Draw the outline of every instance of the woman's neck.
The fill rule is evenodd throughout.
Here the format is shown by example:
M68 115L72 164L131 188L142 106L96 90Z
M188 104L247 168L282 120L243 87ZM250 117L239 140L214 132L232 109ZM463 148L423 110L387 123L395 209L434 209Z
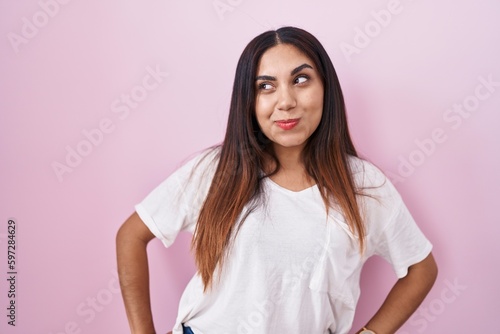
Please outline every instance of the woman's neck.
M304 171L304 166L302 156L303 145L295 147L286 147L275 145L274 147L274 151L283 170L291 172Z
M281 167L277 173L270 177L273 181L283 187L293 191L299 191L310 187L316 183L306 171L302 158L302 147L285 147L274 145L274 151ZM268 172L274 170L276 166L274 161L269 161Z

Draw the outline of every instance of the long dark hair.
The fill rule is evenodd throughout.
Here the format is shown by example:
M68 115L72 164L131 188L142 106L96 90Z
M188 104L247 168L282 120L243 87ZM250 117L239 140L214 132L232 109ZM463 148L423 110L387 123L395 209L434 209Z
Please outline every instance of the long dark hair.
M236 71L225 138L222 143L212 148L219 148L219 161L207 196L200 212L192 244L195 251L195 260L206 291L211 286L215 269L221 270L232 240L242 223L256 205L243 212L245 205L253 203L262 198L262 179L276 174L281 166L271 143L261 131L258 125L255 114L255 102L256 92L255 81L259 62L265 51L279 44L288 44L294 46L312 60L323 81L324 95L322 118L318 127L308 140L302 153L303 162L307 172L316 182L328 212L333 202L340 208L352 231L358 236L360 251L363 251L365 234L360 209L355 196L360 193L354 184L348 158L357 154L349 134L344 101L338 78L330 58L321 44L315 37L306 31L295 27L284 27L274 31L267 31L254 38L245 48L239 60ZM265 163L270 159L274 160L276 168L267 174L263 174Z

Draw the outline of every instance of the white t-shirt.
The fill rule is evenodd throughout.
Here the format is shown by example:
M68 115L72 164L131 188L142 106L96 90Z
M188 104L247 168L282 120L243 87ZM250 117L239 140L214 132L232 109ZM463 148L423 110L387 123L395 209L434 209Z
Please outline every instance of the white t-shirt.
M408 267L423 260L431 251L432 246L417 226L395 188L379 169L363 160L351 156L355 183L365 188L365 192L376 197L360 196L366 227L366 250L362 257L355 237L351 232L342 214L332 208L328 217L317 185L298 192L287 190L268 178L263 181L266 205L260 205L247 217L237 235L221 275L220 284L216 284L218 275L214 275L214 285L211 291L204 293L201 277L196 273L183 293L173 334L182 334L182 323L191 327L195 334L329 333L344 334L349 332L360 293L359 280L363 264L371 255L380 255L392 265L398 278L406 276ZM174 172L134 208L155 236L167 247L171 245L180 231L193 231L216 168L217 158L211 163L215 150L199 165L190 184L186 182L201 153Z

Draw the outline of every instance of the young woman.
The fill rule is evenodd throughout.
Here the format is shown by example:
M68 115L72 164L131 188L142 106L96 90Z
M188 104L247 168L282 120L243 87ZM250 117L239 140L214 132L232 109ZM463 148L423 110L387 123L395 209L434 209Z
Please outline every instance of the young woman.
M132 333L155 333L150 306L146 245L157 236L168 248L180 230L194 232L192 243L198 271L186 287L180 302L177 320L172 333L219 334L260 333L329 333L344 334L350 331L360 291L359 282L362 266L371 255L380 255L391 263L399 279L376 314L357 333L393 334L413 313L430 290L438 272L431 251L432 245L419 230L395 188L379 169L358 157L349 135L342 92L332 63L319 41L306 31L291 26L268 32L255 37L243 51L237 67L225 139L221 144L208 148L177 170L135 207L136 211L122 226L117 235L117 254L121 288Z

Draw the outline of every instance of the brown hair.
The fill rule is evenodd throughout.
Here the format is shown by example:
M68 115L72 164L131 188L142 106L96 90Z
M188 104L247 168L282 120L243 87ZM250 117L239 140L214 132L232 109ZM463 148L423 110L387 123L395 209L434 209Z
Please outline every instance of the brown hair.
M284 27L274 31L268 31L254 38L245 48L237 65L225 138L222 143L211 148L220 148L218 164L207 196L200 212L192 244L195 251L195 260L206 291L212 285L215 269L222 270L230 244L242 223L262 199L262 179L274 175L280 168L280 164L269 139L260 131L255 115L255 79L259 62L265 51L278 44L292 44L312 60L322 79L324 88L323 112L319 126L308 140L302 153L302 157L307 173L315 180L328 212L329 207L334 203L339 207L354 234L358 236L360 251L363 252L365 233L361 213L356 197L359 192L355 187L348 158L357 154L349 134L344 101L338 78L330 58L321 44L313 35L301 29L293 27ZM276 168L268 174L263 174L265 161L270 159L274 160ZM249 209L243 212L244 207L250 204Z

